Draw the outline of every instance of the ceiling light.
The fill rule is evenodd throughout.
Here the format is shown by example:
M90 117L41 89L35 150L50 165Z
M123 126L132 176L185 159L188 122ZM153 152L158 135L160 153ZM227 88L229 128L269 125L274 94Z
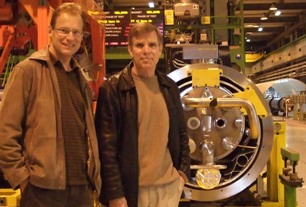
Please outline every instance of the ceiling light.
M267 20L268 18L266 14L264 12L262 16L260 19L263 20Z
M275 16L280 16L281 12L282 11L278 10L275 12Z
M277 10L277 8L273 2L272 4L269 9L269 10L273 11Z
M155 6L153 1L149 1L148 6L149 4L149 8L154 8L154 6Z

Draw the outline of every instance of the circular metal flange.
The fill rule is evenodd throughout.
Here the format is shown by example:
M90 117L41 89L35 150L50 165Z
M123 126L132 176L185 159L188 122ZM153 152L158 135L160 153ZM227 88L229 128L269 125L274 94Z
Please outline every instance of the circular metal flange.
M212 107L208 107L204 109L187 107L190 110L184 110L186 121L190 117L198 117L201 123L200 127L192 129L188 129L188 136L193 139L196 148L191 155L191 161L197 164L191 166L192 172L200 169L200 165L205 170L205 165L201 165L202 156L200 150L199 144L206 140L213 143L215 147L215 152L214 161L216 166L225 166L220 169L221 179L218 185L210 189L202 189L196 182L196 171L193 175L192 182L185 186L186 194L190 196L187 199L206 202L217 201L228 198L239 193L253 184L268 162L272 148L273 138L273 120L268 106L263 96L254 83L245 76L233 69L222 65L214 64L192 64L171 72L168 76L174 80L178 85L181 94L181 98L186 97L196 98L203 97L215 98L231 98L237 93L242 93L250 87L255 91L256 100L260 100L261 103L253 103L253 105L262 104L264 109L268 112L266 116L258 116L259 122L259 136L255 139L250 136L252 133L249 121L249 116L243 113L239 107L224 108ZM200 70L217 69L223 72L220 75L220 85L193 86L192 70ZM254 97L245 97L249 100L254 100Z

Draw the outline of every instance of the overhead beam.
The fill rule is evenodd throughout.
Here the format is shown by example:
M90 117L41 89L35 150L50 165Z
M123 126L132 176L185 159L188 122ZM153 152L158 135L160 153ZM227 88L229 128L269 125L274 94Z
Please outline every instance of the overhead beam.
M271 16L266 20L260 22L265 23L269 23L274 22L272 23L281 22L298 22L300 20L299 17L295 16L278 17L273 17ZM260 17L252 17L248 18L247 16L244 16L244 23L258 23L260 21Z
M280 10L289 10L306 9L306 4L304 3L279 3L281 4L276 4L277 9ZM271 3L257 3L253 2L255 3L244 3L244 10L257 10L255 11L262 10L269 10Z
M267 27L263 25L260 26L263 28L263 31L268 32L280 32L284 31L284 28L282 27ZM245 32L256 32L261 33L259 32L258 32L258 28L254 28L256 27L252 28L244 28Z
M270 41L269 44L266 45L258 49L257 52L263 51L265 49L271 46L282 38L286 35L290 33L296 29L305 25L306 25L306 20L302 20L304 21L301 21L297 23L293 26L277 36L278 37L273 38L273 41Z

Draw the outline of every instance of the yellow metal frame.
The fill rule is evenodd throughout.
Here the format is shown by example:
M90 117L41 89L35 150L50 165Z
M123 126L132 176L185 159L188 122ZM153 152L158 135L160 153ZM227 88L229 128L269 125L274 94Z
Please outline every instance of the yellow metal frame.
M274 138L272 150L270 156L270 160L267 165L267 192L269 199L268 201L263 201L262 206L284 207L284 187L281 183L279 176L282 172L284 165L280 151L280 149L286 147L286 122L283 120L274 120L273 127L274 125Z
M21 204L19 204L21 196L21 193L19 189L15 190L11 189L0 189L0 198L1 204L0 206L15 207L17 207Z

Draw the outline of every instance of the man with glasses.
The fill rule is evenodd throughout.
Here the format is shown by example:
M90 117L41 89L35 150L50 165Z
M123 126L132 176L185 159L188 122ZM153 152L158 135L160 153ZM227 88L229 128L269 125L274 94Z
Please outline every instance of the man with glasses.
M5 88L4 94L0 108L0 167L13 189L20 187L21 191L21 206L38 207L56 207L71 206L76 207L80 206L89 207L94 206L94 190L99 194L101 182L100 175L100 165L96 135L94 128L91 91L78 65L73 56L79 49L83 38L84 14L80 6L73 3L64 3L56 9L52 15L49 32L51 42L47 48L34 53L28 58L16 65Z

